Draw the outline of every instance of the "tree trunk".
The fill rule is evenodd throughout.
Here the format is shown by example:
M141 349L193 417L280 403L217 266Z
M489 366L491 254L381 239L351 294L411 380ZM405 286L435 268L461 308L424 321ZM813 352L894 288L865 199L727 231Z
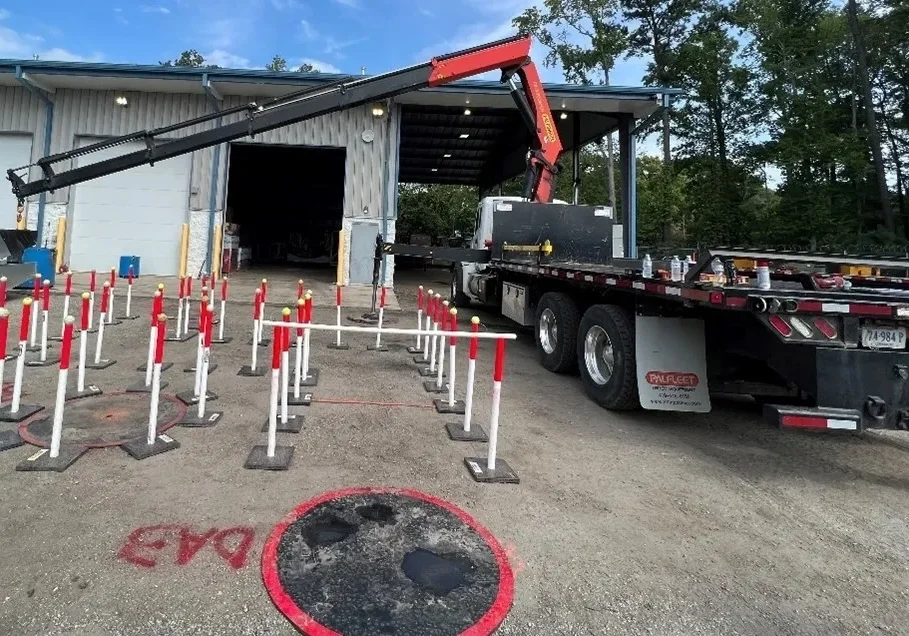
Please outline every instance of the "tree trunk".
M892 233L895 231L894 217L890 201L890 195L886 180L886 172L884 164L880 136L877 127L867 61L867 55L863 36L857 14L856 0L847 0L847 18L854 42L859 78L862 88L868 138L877 178L882 213L885 229Z
M662 125L663 163L667 165L670 163L671 159L670 134L670 114L668 108L663 111L662 118Z

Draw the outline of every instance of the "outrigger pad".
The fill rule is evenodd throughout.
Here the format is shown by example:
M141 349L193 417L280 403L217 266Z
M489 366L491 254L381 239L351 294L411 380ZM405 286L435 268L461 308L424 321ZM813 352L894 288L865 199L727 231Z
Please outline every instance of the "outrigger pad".
M127 442L121 446L129 455L138 460L146 459L155 455L174 450L180 447L179 443L168 435L164 434L159 434L155 439L154 444L148 444L145 437Z
M293 392L293 389L289 389L287 396L287 400L288 406L311 406L312 398L312 393L301 392L300 397L295 399Z
M425 380L424 383L424 391L431 393L448 393L448 387L447 383L443 382L441 386L437 386L436 380Z
M189 411L177 424L177 425L189 428L200 428L211 427L217 424L221 419L224 413L220 412L207 412L199 419L197 412L193 411L190 415Z
M151 385L146 386L143 379L127 387L126 392L131 393L151 393ZM162 390L168 386L168 382L161 380L159 384Z
M511 483L516 484L520 483L517 475L505 461L497 458L495 470L489 471L486 465L486 458L472 457L467 457L464 461L471 475L475 481L482 483Z
M169 369L174 365L171 361L162 363L161 371L163 372ZM147 368L146 363L136 368L137 371L141 372L145 372Z
M267 457L267 445L256 445L251 452L244 464L244 468L249 469L272 470L288 470L294 453L294 446L276 446L274 457Z
M347 344L342 342L340 345L333 343L327 345L328 350L329 349L336 350L349 350L350 346Z
M75 387L67 391L65 399L68 401L73 400L102 395L103 391L98 387L94 385L87 385L83 391L79 392Z
M39 359L35 360L27 360L25 363L26 366L31 367L39 367L56 366L60 361L60 357L47 357L43 362Z
M251 365L245 365L240 368L237 375L241 376L250 377L260 377L265 375L267 371L264 365L259 365L256 370L252 370Z
M97 364L93 362L86 362L85 368L89 369L98 370L102 370L110 367L116 364L116 360L105 359L101 359Z
M20 447L26 442L22 439L17 430L9 430L7 431L0 431L0 452Z
M476 442L484 442L488 441L488 436L482 427L473 425L469 431L464 431L462 423L451 422L446 425L446 429L450 439L453 441Z
M437 413L444 414L464 414L465 410L465 406L464 402L460 400L455 400L454 404L449 404L448 399L439 398L434 400L433 401Z
M289 414L286 423L282 423L279 414L277 423L276 432L281 433L299 433L302 429L304 421L304 416L297 414ZM267 418L261 432L268 432L269 425Z
M11 405L5 405L0 408L0 421L5 422L21 422L29 418L44 409L46 407L39 405L34 405L20 404L19 409L15 414L10 411Z
M50 456L50 450L46 448L41 449L15 466L17 471L45 471L62 472L67 469L88 450L85 446L61 445L58 456L54 458Z
M194 405L198 403L199 398L192 389L176 394L176 398L188 406ZM217 394L206 392L206 403L218 399Z
M208 371L208 375L211 375L218 367L218 365L213 363L209 365ZM185 373L196 373L196 369L194 366L192 367L183 368Z

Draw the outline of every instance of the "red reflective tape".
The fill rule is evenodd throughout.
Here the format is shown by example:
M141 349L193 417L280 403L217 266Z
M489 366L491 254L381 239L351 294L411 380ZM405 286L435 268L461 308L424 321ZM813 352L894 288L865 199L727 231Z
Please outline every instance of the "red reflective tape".
M212 343L213 327L213 312L206 312L205 329L204 348L210 348Z
M0 307L5 307L6 303L7 295L7 281L5 276L0 282Z
M66 322L65 324L62 338L59 368L61 370L65 370L69 369L71 354L73 332L74 326L72 322Z
M19 337L20 342L24 342L28 340L30 319L32 308L31 309L32 302L28 299L24 299L22 306L21 322L20 326Z
M310 297L305 299L306 308L305 317L305 322L309 323L312 319L312 298Z
M83 331L87 331L89 328L90 297L84 296L82 299L80 319L81 319L80 329Z
M164 312L163 307L163 295L159 292L156 291L153 297L153 321L157 321L157 316Z
M306 320L306 308L305 299L299 298L297 304L297 317L296 322L300 323L304 323ZM303 336L303 328L298 326L297 331L297 336Z
M823 429L827 429L827 418L814 416L783 415L781 418L781 426L792 428L802 428Z
M743 297L727 296L726 299L726 305L732 307L742 307L746 306L747 302L747 298Z
M283 328L278 326L274 326L273 331L272 370L279 370L281 365L281 353L283 349L282 338Z
M299 281L298 279L297 295L298 299L302 298L304 295L304 282L301 278Z
M849 314L856 314L872 315L885 316L892 316L894 313L894 308L888 305L874 304L859 304L849 303Z
M178 298L183 299L185 294L185 279L181 276L178 280Z
M113 288L115 287L116 279L116 270L115 268L111 268L110 273L110 287Z
M128 285L132 286L133 282L134 274L133 266L131 264L128 268Z
M384 308L386 303L386 287L383 285L380 290L380 307Z
M200 306L198 324L198 329L200 333L203 333L206 327L206 314L210 312L208 312L208 296L202 296L200 300Z
M207 287L208 283L208 276L207 274L203 274L201 278L202 287Z
M341 287L340 285L336 285L336 306L341 306L342 304L342 292Z
M805 312L818 313L822 312L822 304L820 301L810 300L804 300L797 303L797 311L801 312Z
M108 309L109 297L110 289L109 284L105 284L102 291L102 295L100 309L100 313L106 313Z
M221 300L227 301L228 297L228 280L226 277L222 279L221 292Z
M8 337L9 315L10 314L6 313L0 317L0 353L5 354L8 344Z
M263 279L260 286L262 296L262 301L263 303L267 302L267 280Z
M439 316L440 328L441 331L446 331L448 322L449 315L447 306L443 304L439 312Z
M66 275L65 290L65 295L70 296L72 289L72 273L68 272ZM4 284L4 292L5 290L5 282Z
M496 348L493 379L496 382L501 382L503 378L505 354L505 340L501 338L496 340Z
M290 327L283 327L283 351L289 351L290 345ZM282 318L284 323L289 323L291 317L289 312L287 313L282 313Z
M261 291L257 289L254 296L254 319L256 320L260 319L261 315Z
M192 294L192 278L191 276L187 276L185 280L186 287L185 292L186 296L191 296Z
M166 325L166 317L162 314L158 316L157 323L157 338L156 343L154 364L163 364L165 348L165 338L167 330Z
M418 286L418 292L417 297L418 309L422 310L424 302L424 295L423 286Z
M452 332L456 332L458 327L457 326L457 315L453 313L450 313L449 318L449 330ZM457 342L457 336L453 335L449 335L449 342L450 346L456 346Z
M96 270L92 269L90 275L90 291L92 292L96 291Z
M476 360L477 356L478 344L479 339L477 337L473 337L470 339L469 352L469 358L472 360ZM480 327L479 322L472 322L471 331L475 333L479 332Z
M41 299L41 278L39 274L35 274L34 281L33 298L35 302L39 302Z
M45 280L43 286L42 307L43 311L50 311L50 284L49 280Z

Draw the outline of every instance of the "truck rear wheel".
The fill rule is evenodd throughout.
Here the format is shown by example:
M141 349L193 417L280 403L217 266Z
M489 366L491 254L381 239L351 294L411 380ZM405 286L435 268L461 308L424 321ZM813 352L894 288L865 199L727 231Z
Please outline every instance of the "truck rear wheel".
M636 372L634 329L633 318L626 309L614 305L593 305L584 314L580 321L576 345L577 362L586 392L600 406L612 410L631 410L639 407Z
M579 311L574 301L564 293L546 292L539 300L536 308L535 323L536 342L541 364L545 369L558 373L574 372L577 362L575 355Z

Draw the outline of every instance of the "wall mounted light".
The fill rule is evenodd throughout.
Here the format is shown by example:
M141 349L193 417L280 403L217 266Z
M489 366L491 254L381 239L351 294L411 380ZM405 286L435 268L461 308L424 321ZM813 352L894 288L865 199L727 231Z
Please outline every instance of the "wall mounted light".
M123 96L117 96L115 99L115 104L118 106L123 107L127 107L129 104L127 97Z
M560 119L564 120L568 118L568 114L567 113L563 111L560 115Z
M374 104L372 107L372 115L377 118L383 116L385 111L383 105L379 104Z
M471 115L471 111L469 108L465 108L463 113L466 117L467 116Z

